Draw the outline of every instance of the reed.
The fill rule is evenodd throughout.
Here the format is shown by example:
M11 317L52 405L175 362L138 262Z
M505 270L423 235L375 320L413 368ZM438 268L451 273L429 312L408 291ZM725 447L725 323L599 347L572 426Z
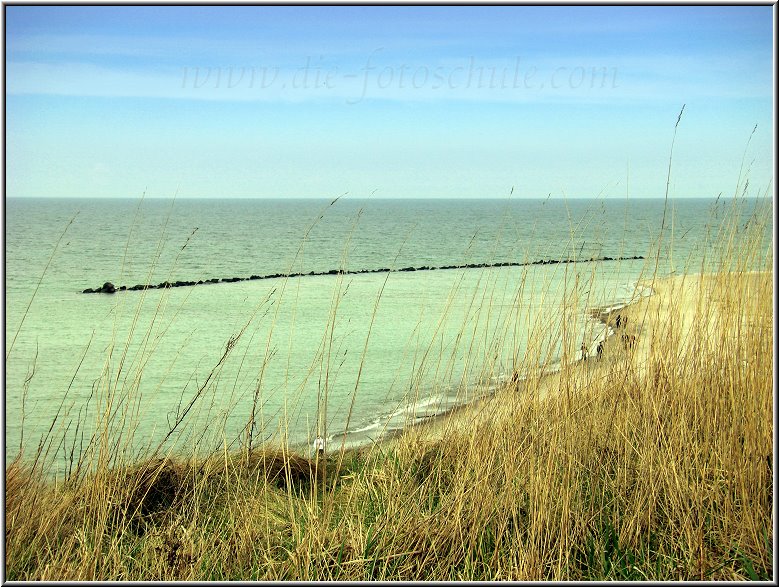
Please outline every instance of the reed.
M382 442L350 451L341 445L321 459L293 450L282 428L273 442L257 442L264 425L262 381L272 355L280 303L287 290L298 295L289 279L258 304L225 345L208 377L183 401L162 441L137 452L133 441L142 397L141 374L164 333L168 299L163 291L145 329L136 323L146 294L141 294L125 344L112 341L94 395L91 423L79 415L77 427L88 440L73 463L77 433L70 447L71 465L65 478L52 480L46 471L69 432L59 412L32 462L20 457L6 468L6 578L13 580L689 580L773 579L773 251L764 242L771 205L767 197L743 225L741 179L725 219L712 219L711 255L672 278L657 278L658 260L674 246L661 232L644 267L644 279L657 293L618 311L630 322L605 342L603 356L578 362L580 319L592 307L586 292L596 281L596 265L577 260L576 239L580 227L571 225L570 264L560 265L566 289L559 304L547 304L548 274L522 267L518 286L509 286L504 271L483 267L472 281L459 274L429 339L408 341L409 359L414 365L407 401L418 399L430 387L456 385L469 395L471 381L487 381L515 370L526 378L507 381L492 396ZM262 314L272 318L243 428L236 438L224 437L224 424L232 408L213 418L221 371L227 361L247 361L242 339L256 337L255 319ZM298 371L321 379L319 432L325 432L329 389L339 375L337 330L348 285L342 273L333 279L330 309L320 348L310 365L286 365L287 373ZM360 391L360 381L388 272L370 313L349 411ZM465 300L466 310L452 343L438 336L444 324L459 317L452 309L455 298ZM551 350L561 348L560 372L545 374ZM594 310L604 323L616 328L614 312ZM240 383L237 374L227 403L233 407ZM530 332L527 348L520 354L519 331ZM209 431L194 432L202 419L215 421ZM540 300L541 308L522 305L527 296ZM180 437L191 443L189 451L176 450ZM347 238L341 266L349 262ZM293 265L304 255L305 236ZM137 351L130 343L138 335L142 339Z

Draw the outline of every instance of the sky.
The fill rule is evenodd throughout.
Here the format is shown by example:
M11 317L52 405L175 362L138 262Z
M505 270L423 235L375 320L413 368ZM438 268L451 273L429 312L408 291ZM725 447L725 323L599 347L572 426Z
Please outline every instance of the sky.
M399 198L507 198L576 197L664 197L675 122L684 104L674 144L670 193L671 197L733 196L742 167L754 196L773 190L773 6L97 6L4 6L6 31L6 196L11 197L121 197L328 198L337 196Z

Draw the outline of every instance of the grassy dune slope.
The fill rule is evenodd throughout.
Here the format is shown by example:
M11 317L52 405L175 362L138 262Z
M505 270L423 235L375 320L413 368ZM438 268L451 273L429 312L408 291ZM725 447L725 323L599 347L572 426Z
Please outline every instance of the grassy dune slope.
M724 272L648 281L657 294L619 312L629 323L606 342L603 357L563 366L561 373L507 386L491 398L389 441L362 450L333 454L319 462L273 448L217 453L198 459L156 459L118 469L105 467L67 483L52 484L39 470L17 462L6 469L6 575L8 579L221 580L402 579L406 580L769 579L773 576L773 356L772 257L751 247L730 247ZM634 346L623 344L622 334L638 338ZM604 320L614 322L617 315L602 314Z

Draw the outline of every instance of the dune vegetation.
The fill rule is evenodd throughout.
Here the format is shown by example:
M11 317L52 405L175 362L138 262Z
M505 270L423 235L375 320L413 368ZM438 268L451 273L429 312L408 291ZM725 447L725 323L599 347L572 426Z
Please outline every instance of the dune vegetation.
M771 205L759 207L745 228L737 219L724 223L703 273L690 268L684 274L659 280L649 268L644 281L656 293L620 310L623 324L605 344L601 355L564 363L559 373L510 382L491 397L391 439L355 450L332 450L321 458L299 454L284 446L251 446L188 456L153 454L138 463L109 458L122 445L107 432L88 466L54 481L40 462L20 459L6 467L6 578L10 580L711 580L771 579L773 575L773 253L764 246ZM614 327L614 311L594 313ZM539 347L548 316L538 316ZM578 350L578 341L564 340L565 347ZM541 350L530 345L528 357Z

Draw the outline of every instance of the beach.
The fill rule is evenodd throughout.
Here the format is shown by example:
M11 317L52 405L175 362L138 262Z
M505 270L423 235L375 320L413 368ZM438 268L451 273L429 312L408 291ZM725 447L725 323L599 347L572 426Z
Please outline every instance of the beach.
M653 293L622 307L614 309L593 308L589 312L604 324L612 334L605 339L602 356L591 352L586 360L579 360L564 374L579 381L586 379L598 380L612 375L615 368L629 363L638 375L645 376L648 362L654 351L661 353L670 329L681 344L678 350L682 353L689 352L687 341L694 338L696 346L693 352L710 355L714 361L718 338L694 335L702 331L712 331L727 319L723 293L724 289L737 287L748 303L756 294L760 281L771 277L766 272L747 272L736 274L691 274L642 280L638 285L649 288ZM562 372L557 370L532 380L509 386L487 397L456 408L445 414L430 418L409 428L405 435L413 442L435 442L451 436L467 435L472 431L505 411L507 393L511 395L531 394L540 401L560 397ZM747 324L737 321L728 322L725 327L726 336L733 338L738 336L743 328L772 329L772 316L764 316L762 320L755 320ZM393 447L405 436L394 434L383 441Z

